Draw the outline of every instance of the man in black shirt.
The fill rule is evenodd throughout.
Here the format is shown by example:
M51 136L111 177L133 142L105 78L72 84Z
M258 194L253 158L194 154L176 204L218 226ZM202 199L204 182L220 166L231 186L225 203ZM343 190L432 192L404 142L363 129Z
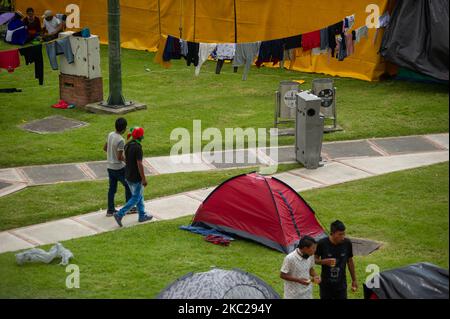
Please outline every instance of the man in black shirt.
M352 290L354 293L357 289L357 283L353 258L352 242L345 237L345 226L341 221L337 220L331 224L330 234L329 237L322 239L318 243L315 255L316 264L322 265L320 291L320 299L347 299L346 265L349 269L352 280Z
M147 184L147 183L142 162L143 158L143 153L141 145L141 142L144 136L144 128L136 127L131 129L131 133L128 136L128 138L132 137L131 141L125 145L125 157L126 161L125 178L130 189L132 195L130 199L118 212L114 214L114 217L119 226L122 227L122 219L125 215L132 207L136 206L139 214L138 222L143 222L151 220L153 216L145 214L145 210L143 194L144 188Z

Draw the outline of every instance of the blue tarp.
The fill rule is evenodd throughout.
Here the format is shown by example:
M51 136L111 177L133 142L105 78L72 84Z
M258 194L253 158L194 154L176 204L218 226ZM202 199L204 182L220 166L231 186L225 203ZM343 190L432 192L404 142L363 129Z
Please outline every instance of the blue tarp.
M212 229L208 229L203 227L193 226L180 226L179 228L183 230L190 231L190 232L206 236L210 235L214 235L219 236L223 238L231 241L235 239L216 230Z

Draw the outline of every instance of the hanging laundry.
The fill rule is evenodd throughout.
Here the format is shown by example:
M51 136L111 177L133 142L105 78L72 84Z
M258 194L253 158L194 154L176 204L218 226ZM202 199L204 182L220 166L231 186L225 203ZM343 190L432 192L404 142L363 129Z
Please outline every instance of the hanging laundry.
M341 21L337 23L328 27L327 29L328 33L328 36L329 46L331 50L331 54L334 58L335 54L335 50L337 45L336 39L336 35L340 34L342 31L343 26L343 22Z
M296 35L298 36L294 36L282 39L282 40L284 44L284 49L287 50L298 48L300 48L302 45L302 35Z
M246 80L251 66L254 60L258 54L260 48L261 42L254 42L250 43L240 43L236 44L235 56L233 60L233 66L236 67L244 65L244 70L242 80Z
M283 53L283 59L280 64L280 68L284 68L284 62L286 61L290 61L289 69L292 70L296 60L296 52L298 48L294 48L290 49L285 49Z
M188 55L188 45L187 41L181 39L179 40L180 42L180 48L181 54L184 58L185 57Z
M261 42L257 60L255 63L258 68L265 62L272 62L274 66L276 64L283 59L283 40L271 40L269 41L265 41Z
M69 36L56 40L53 42L46 44L46 49L48 56L50 64L53 70L58 70L58 64L56 56L59 55L64 55L68 63L71 64L74 62L74 57L71 46Z
M344 21L343 30L344 32L352 28L354 24L355 20L355 16L354 14L346 17L345 16L343 23Z
M39 85L43 85L44 74L43 59L42 50L42 46L40 43L39 45L35 45L24 48L19 49L20 55L25 57L26 66L34 62L35 66L35 79L39 79Z
M368 38L368 30L369 30L367 26L363 26L359 28L355 31L355 40L358 44L363 37Z
M383 28L388 26L390 21L390 17L389 12L385 12L382 16L379 17L379 28Z
M167 39L163 54L163 61L169 61L172 59L181 59L181 48L179 39L171 36L169 35Z
M314 47L311 51L312 56L313 55L317 55L328 54L328 49L323 50L319 47L315 48Z
M337 45L336 49L337 53L336 57L339 61L343 61L345 59L347 51L346 44L346 37L344 33L342 33L336 37Z
M316 31L315 31L303 34L302 37L302 46L304 51L307 51L317 47L320 47L321 45L320 34L320 30Z
M222 60L232 60L234 57L235 56L236 44L232 43L226 43L224 44L218 44L216 50L216 55L217 59Z
M188 53L186 57L185 56L187 66L190 66L192 63L195 67L198 65L199 61L199 43L189 42L188 43Z
M163 60L163 55L165 47L166 47L167 37L161 35L157 46L157 50L156 54L154 58L154 62L161 65L164 68L169 68L171 65L171 63Z
M200 72L200 70L203 64L214 50L217 46L217 44L213 43L200 43L199 47L198 60L198 64L195 69L195 75L198 76Z
M320 30L320 49L322 50L326 50L329 48L329 44L328 29L326 28Z
M354 51L353 38L353 34L350 32L345 35L346 47L346 55L347 57L353 55Z
M18 49L12 49L14 50L0 51L0 68L6 69L9 73L13 73L14 69L20 66L19 52Z

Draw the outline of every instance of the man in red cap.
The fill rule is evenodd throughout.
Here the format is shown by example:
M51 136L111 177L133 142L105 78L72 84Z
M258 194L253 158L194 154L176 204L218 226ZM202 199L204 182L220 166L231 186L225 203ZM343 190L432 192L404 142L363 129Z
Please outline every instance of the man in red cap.
M147 181L145 176L142 162L143 158L143 153L141 145L141 142L144 137L144 130L140 127L135 127L130 129L130 133L127 137L132 139L125 145L125 153L126 165L125 178L130 189L132 195L130 199L118 212L114 214L114 217L119 226L122 227L122 220L125 215L132 207L136 206L138 211L139 216L138 221L143 222L151 220L154 217L145 213L144 199L143 194L145 185L147 187Z

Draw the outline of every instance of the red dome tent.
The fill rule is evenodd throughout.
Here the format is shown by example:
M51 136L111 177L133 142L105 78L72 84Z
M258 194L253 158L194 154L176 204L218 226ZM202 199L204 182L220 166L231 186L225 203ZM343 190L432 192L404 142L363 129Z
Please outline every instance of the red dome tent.
M305 202L303 198L288 185L273 177L267 177L254 173L238 175L226 181L216 188L204 201L198 209L193 219L192 226L202 226L214 229L258 242L267 246L285 253L293 252L300 238L307 235L317 238L326 236L325 231L319 223L312 208Z

